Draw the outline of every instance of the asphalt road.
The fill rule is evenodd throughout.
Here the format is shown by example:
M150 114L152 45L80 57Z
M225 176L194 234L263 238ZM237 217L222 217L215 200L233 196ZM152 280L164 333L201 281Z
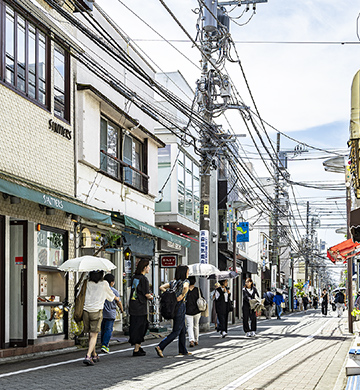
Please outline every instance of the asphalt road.
M145 357L132 357L132 348L125 344L112 347L110 355L100 354L101 361L94 366L87 367L82 362L84 355L83 351L0 365L0 389L34 389L39 390L58 389L151 389L155 390L188 389L220 389L224 390L239 389L272 389L281 390L302 389L332 390L337 380L350 346L351 338L346 332L346 315L340 319L333 316L323 317L318 310L306 313L296 313L279 320L262 320L258 322L258 332L256 338L246 338L241 326L230 326L228 336L223 339L215 332L201 334L199 346L189 349L193 356L177 356L177 340L168 346L164 352L165 358L161 359L156 354L154 347L159 340L150 340L142 345L147 353Z

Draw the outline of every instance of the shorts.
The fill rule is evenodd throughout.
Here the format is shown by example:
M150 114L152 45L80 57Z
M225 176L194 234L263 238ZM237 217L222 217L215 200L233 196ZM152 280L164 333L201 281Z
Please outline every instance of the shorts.
M102 316L103 311L102 309L96 312L88 312L84 310L83 313L84 333L90 333L88 332L95 333L99 333L101 329L101 325L103 314Z

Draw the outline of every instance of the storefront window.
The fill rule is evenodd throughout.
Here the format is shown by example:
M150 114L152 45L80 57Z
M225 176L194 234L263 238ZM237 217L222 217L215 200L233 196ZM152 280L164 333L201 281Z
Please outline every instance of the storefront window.
M64 261L64 234L44 230L40 230L37 234L38 253L38 257L37 264L41 266L59 267Z
M63 305L53 305L38 305L37 318L37 334L38 336L59 334L64 333L64 323L63 319L64 313Z

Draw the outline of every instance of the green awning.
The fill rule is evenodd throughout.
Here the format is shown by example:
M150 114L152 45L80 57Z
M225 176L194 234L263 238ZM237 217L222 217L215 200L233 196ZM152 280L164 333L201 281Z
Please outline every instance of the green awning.
M184 247L191 247L191 242L179 236L162 229L155 227L128 216L122 215L117 214L119 213L112 213L112 218L117 221L123 224L127 227L133 228L142 232L146 234L161 238L168 241L178 244Z
M64 199L60 196L54 196L48 191L41 192L40 190L36 190L8 180L0 179L0 192L21 198L26 199L44 206L80 216L92 220L111 225L112 221L110 215L104 212L103 213L86 206L82 202L75 198L67 197L70 201Z

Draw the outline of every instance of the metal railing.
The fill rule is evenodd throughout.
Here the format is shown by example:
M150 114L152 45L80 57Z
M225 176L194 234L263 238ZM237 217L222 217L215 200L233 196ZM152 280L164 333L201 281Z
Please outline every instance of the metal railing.
M148 186L149 176L131 165L124 162L116 157L111 155L104 150L100 150L100 167L101 171L106 172L109 176L113 177L130 186L144 193L148 193Z

